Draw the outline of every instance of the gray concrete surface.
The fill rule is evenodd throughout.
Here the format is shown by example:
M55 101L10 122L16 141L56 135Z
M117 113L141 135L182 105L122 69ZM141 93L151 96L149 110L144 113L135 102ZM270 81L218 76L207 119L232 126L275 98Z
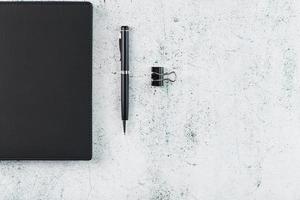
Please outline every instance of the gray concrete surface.
M295 0L120 0L107 0L105 1L93 1L94 7L93 118L93 127L94 159L89 162L74 162L0 161L0 200L189 200L300 200L300 76L299 67L300 35L300 2ZM118 44L119 28L122 24L131 26L131 108L127 135L123 137L120 116L120 69ZM154 65L160 65L177 72L178 81L163 88L151 88L150 83L150 67Z

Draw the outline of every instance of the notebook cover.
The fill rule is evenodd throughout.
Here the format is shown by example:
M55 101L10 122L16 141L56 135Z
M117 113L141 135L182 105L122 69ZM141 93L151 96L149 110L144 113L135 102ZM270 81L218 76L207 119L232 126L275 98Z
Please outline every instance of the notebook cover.
M0 2L0 160L89 160L92 156L92 5L87 2Z

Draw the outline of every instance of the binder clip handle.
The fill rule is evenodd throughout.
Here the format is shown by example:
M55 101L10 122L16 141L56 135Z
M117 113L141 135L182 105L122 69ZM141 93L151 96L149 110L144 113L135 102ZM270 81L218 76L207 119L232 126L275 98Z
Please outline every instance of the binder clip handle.
M152 82L151 80L151 85L154 86L164 86L164 82L175 82L177 78L177 76L175 72L174 71L165 73L164 71L164 67L152 67L151 70L152 71L151 76ZM171 80L170 76L172 75L174 76Z

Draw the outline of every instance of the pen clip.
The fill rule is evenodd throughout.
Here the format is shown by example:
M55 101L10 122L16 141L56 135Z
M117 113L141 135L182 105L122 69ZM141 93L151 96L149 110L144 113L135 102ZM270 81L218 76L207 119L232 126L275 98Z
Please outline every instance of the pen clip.
M120 56L120 60L121 62L122 55L121 48L121 44L122 40L123 39L119 38L119 46Z

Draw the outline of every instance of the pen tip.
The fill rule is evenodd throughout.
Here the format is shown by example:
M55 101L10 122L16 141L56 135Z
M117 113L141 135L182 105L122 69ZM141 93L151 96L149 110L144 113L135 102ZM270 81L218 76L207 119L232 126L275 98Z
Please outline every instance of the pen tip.
M125 136L126 133L126 120L123 120L123 130Z

